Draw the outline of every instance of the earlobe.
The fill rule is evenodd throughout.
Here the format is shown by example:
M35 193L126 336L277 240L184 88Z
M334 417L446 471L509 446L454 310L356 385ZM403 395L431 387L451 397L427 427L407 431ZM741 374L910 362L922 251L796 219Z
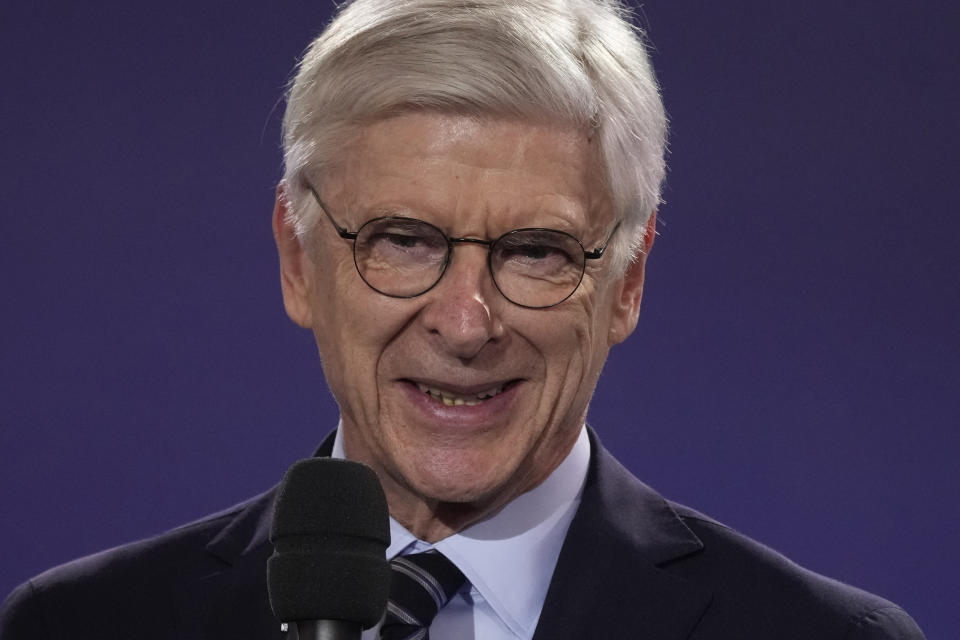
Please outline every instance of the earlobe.
M653 212L646 226L642 250L629 265L624 275L620 278L619 287L613 302L614 306L609 329L608 346L613 346L623 341L631 335L637 325L641 303L645 277L645 269L646 261L652 247L655 234L656 212Z
M303 248L301 239L296 236L295 229L288 213L291 204L287 195L285 182L281 181L276 190L275 203L272 220L273 232L279 255L282 293L286 312L293 322L304 328L312 328L312 311L309 303L310 279L311 271L309 267L310 261Z

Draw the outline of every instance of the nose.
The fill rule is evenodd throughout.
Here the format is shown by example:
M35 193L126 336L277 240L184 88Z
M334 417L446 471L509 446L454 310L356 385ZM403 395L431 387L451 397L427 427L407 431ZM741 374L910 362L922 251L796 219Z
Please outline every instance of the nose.
M496 289L487 266L487 247L472 245L460 245L455 248L450 257L450 262L441 280L429 294L429 301L422 314L422 320L426 328L445 352L465 361L476 356L489 344L497 342L502 338L504 331L500 315L502 297Z

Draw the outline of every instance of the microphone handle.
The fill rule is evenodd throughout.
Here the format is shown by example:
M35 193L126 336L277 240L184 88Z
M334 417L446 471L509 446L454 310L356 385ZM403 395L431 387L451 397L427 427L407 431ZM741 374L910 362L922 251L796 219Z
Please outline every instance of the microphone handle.
M343 620L303 620L287 623L287 640L361 640L362 628L360 623Z

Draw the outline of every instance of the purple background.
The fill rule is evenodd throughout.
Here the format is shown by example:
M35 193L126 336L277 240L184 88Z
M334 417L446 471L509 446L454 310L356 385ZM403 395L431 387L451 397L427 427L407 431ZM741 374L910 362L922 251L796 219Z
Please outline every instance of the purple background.
M957 133L960 13L955 2L850 1L681 3L650 1L643 10L672 123L670 174L638 332L611 356L590 416L605 443L647 483L789 554L800 563L889 597L909 609L933 639L955 632L959 528L960 296ZM0 144L2 312L0 316L0 593L54 563L157 532L237 501L275 483L292 460L306 456L337 420L309 335L290 324L282 310L269 218L280 163L279 130L282 88L299 53L326 21L329 2L288 1L278 10L256 2L144 3L7 2L0 9Z

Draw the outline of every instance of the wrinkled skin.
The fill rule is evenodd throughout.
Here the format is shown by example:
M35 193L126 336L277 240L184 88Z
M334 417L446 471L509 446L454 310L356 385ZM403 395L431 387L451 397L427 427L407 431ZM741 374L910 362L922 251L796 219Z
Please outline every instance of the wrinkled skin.
M643 285L645 255L624 273L611 273L609 256L589 263L582 284L568 300L550 309L526 309L510 303L495 288L487 267L487 248L475 244L457 245L443 279L431 291L412 299L393 299L371 290L359 277L352 259L352 243L339 237L322 217L308 240L298 240L285 219L287 200L281 183L274 214L274 229L280 254L284 300L290 318L314 332L327 381L340 407L346 456L372 466L384 485L392 516L423 540L436 541L486 516L544 480L568 454L586 417L587 406L610 347L625 339L636 325ZM454 237L494 238L516 227L551 227L572 233L588 250L602 245L615 224L593 144L582 131L562 125L506 119L483 119L418 111L367 124L316 186L338 224L354 231L371 218L392 212L427 220ZM423 385L452 397L468 397L507 384L503 393L471 405L449 406L423 391ZM647 250L653 237L651 219Z

